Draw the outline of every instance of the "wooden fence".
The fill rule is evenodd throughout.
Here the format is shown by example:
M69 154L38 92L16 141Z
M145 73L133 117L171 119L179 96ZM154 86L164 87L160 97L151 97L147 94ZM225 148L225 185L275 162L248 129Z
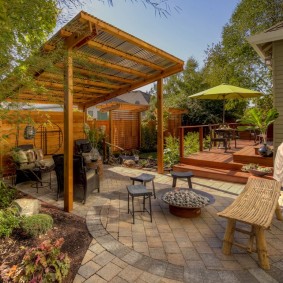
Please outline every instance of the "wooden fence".
M11 163L9 155L9 151L15 146L27 144L32 144L37 148L42 148L44 155L50 155L64 152L64 112L34 111L9 111L5 117L0 120L0 170L7 174L10 172L11 167ZM74 140L78 139L85 138L83 130L84 113L80 112L74 112L74 121L73 126ZM26 140L24 137L24 129L32 121L35 123L33 125L36 130L35 138L31 140Z

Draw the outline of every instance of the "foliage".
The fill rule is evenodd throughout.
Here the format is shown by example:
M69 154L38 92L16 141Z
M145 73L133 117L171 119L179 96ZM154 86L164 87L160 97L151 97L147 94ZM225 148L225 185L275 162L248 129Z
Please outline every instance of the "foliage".
M0 209L7 208L12 202L15 199L17 191L14 187L9 186L6 184L1 180L0 181Z
M238 130L242 131L245 130L259 130L262 135L264 144L266 144L267 130L270 124L271 124L277 119L279 115L278 111L274 108L270 109L267 111L260 108L254 107L247 110L244 115L239 121L241 124L245 124L247 126L240 126L239 125Z
M20 225L23 230L27 235L32 237L36 237L47 232L48 230L52 228L53 224L53 219L50 215L46 214L36 214L34 215L28 216L23 218Z
M65 239L61 238L53 243L48 240L43 242L37 247L32 248L27 250L21 264L16 273L15 282L62 282L63 278L67 276L70 266L70 260L67 254L61 252L61 247Z
M39 48L43 42L55 27L58 14L58 10L56 6L56 1L52 0L11 0L7 1L0 1L0 9L1 13L0 22L0 43L1 47L0 64L0 79L2 77L21 61L27 58L31 53L31 51Z
M238 5L233 14L229 22L223 29L221 42L215 44L208 48L204 71L207 82L213 86L217 85L221 83L226 83L243 87L256 89L263 92L271 92L272 83L271 80L271 73L263 61L259 57L248 42L247 37L264 31L266 29L283 20L283 4L281 0L242 0Z
M222 116L223 102L215 100L204 100L190 99L189 97L193 94L197 93L210 87L210 84L206 80L203 70L199 68L197 61L190 57L186 63L184 71L165 80L164 91L164 104L168 107L173 107L187 109L187 114L183 116L183 124L190 125L196 125L222 122ZM227 118L232 118L236 116L235 112L240 111L239 104L226 112Z
M93 148L97 148L99 152L102 152L103 150L103 141L105 138L105 134L103 130L94 126L91 129L88 124L85 124L84 127L84 132L91 143L93 147Z
M19 227L21 219L18 215L19 213L19 208L16 206L10 206L6 208L1 210L0 211L0 237L9 237L12 233L14 229Z
M185 156L187 156L193 153L195 153L199 151L199 133L197 132L189 132L184 138L184 152Z
M272 172L272 168L259 166L258 164L250 163L248 164L246 164L242 166L241 171L248 172L252 169L253 170L255 170L263 172L270 173Z
M146 152L156 151L157 147L157 136L156 123L154 122L142 122L141 125L141 151Z
M174 164L178 163L179 159L179 139L170 135L171 136L166 137L165 140L164 158L164 162L166 166L172 167Z

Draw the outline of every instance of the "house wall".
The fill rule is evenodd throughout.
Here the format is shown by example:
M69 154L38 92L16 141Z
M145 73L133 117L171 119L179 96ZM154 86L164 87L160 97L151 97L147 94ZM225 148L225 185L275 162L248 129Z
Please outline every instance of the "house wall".
M274 137L273 141L274 149L276 150L279 145L283 142L283 40L279 41L273 42L273 59L272 63L273 75L273 87L274 101L274 105L277 109L279 113L279 118L275 121L274 130Z

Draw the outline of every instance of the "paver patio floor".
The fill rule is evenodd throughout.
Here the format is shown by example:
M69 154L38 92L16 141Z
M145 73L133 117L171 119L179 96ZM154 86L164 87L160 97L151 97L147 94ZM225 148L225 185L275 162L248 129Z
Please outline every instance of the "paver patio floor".
M92 194L85 205L75 202L73 213L86 217L87 227L94 238L85 256L74 282L208 282L283 282L283 223L274 218L270 229L266 234L271 269L267 272L258 267L257 254L250 254L243 250L233 247L231 256L224 256L221 251L223 237L227 221L215 214L228 206L242 190L244 185L199 178L192 178L194 188L211 194L214 198L214 202L202 209L201 215L196 218L181 218L170 214L167 204L162 201L162 194L170 189L172 185L172 178L168 175L163 175L149 172L156 175L155 182L157 194L157 199L152 198L153 214L153 220L151 224L148 213L136 213L135 224L132 224L132 216L127 213L127 194L126 185L132 184L129 177L138 175L142 171L121 167L104 166L104 175L101 181L101 192ZM19 185L19 188L24 187L26 192L42 200L60 207L63 207L63 200L55 201L55 193L43 188L37 195L34 188ZM178 180L177 187L187 188L187 180ZM247 241L243 234L236 234L237 240L241 242ZM56 182L54 177L53 188L56 189ZM141 205L137 199L136 206ZM282 207L282 197L280 203Z

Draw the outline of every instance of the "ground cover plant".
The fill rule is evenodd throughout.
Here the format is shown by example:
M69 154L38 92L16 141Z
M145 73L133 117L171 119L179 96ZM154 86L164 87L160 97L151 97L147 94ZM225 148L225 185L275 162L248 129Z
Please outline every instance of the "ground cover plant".
M34 276L37 278L34 282L60 282L67 283L72 282L80 266L82 260L87 250L92 238L88 232L84 219L73 214L67 213L62 210L42 202L40 212L44 219L41 225L37 215L32 217L26 217L28 223L25 227L30 233L20 227L20 221L15 223L12 221L10 232L0 238L0 282L17 282L20 278L25 281L18 282L29 282ZM37 261L37 265L34 264L35 255L39 255L40 261ZM52 265L52 267L45 269L41 267L47 263ZM32 223L37 223L37 227L31 228ZM29 197L21 194L17 197ZM9 207L4 210L11 209ZM42 220L42 216L38 216ZM56 261L59 257L60 261Z

